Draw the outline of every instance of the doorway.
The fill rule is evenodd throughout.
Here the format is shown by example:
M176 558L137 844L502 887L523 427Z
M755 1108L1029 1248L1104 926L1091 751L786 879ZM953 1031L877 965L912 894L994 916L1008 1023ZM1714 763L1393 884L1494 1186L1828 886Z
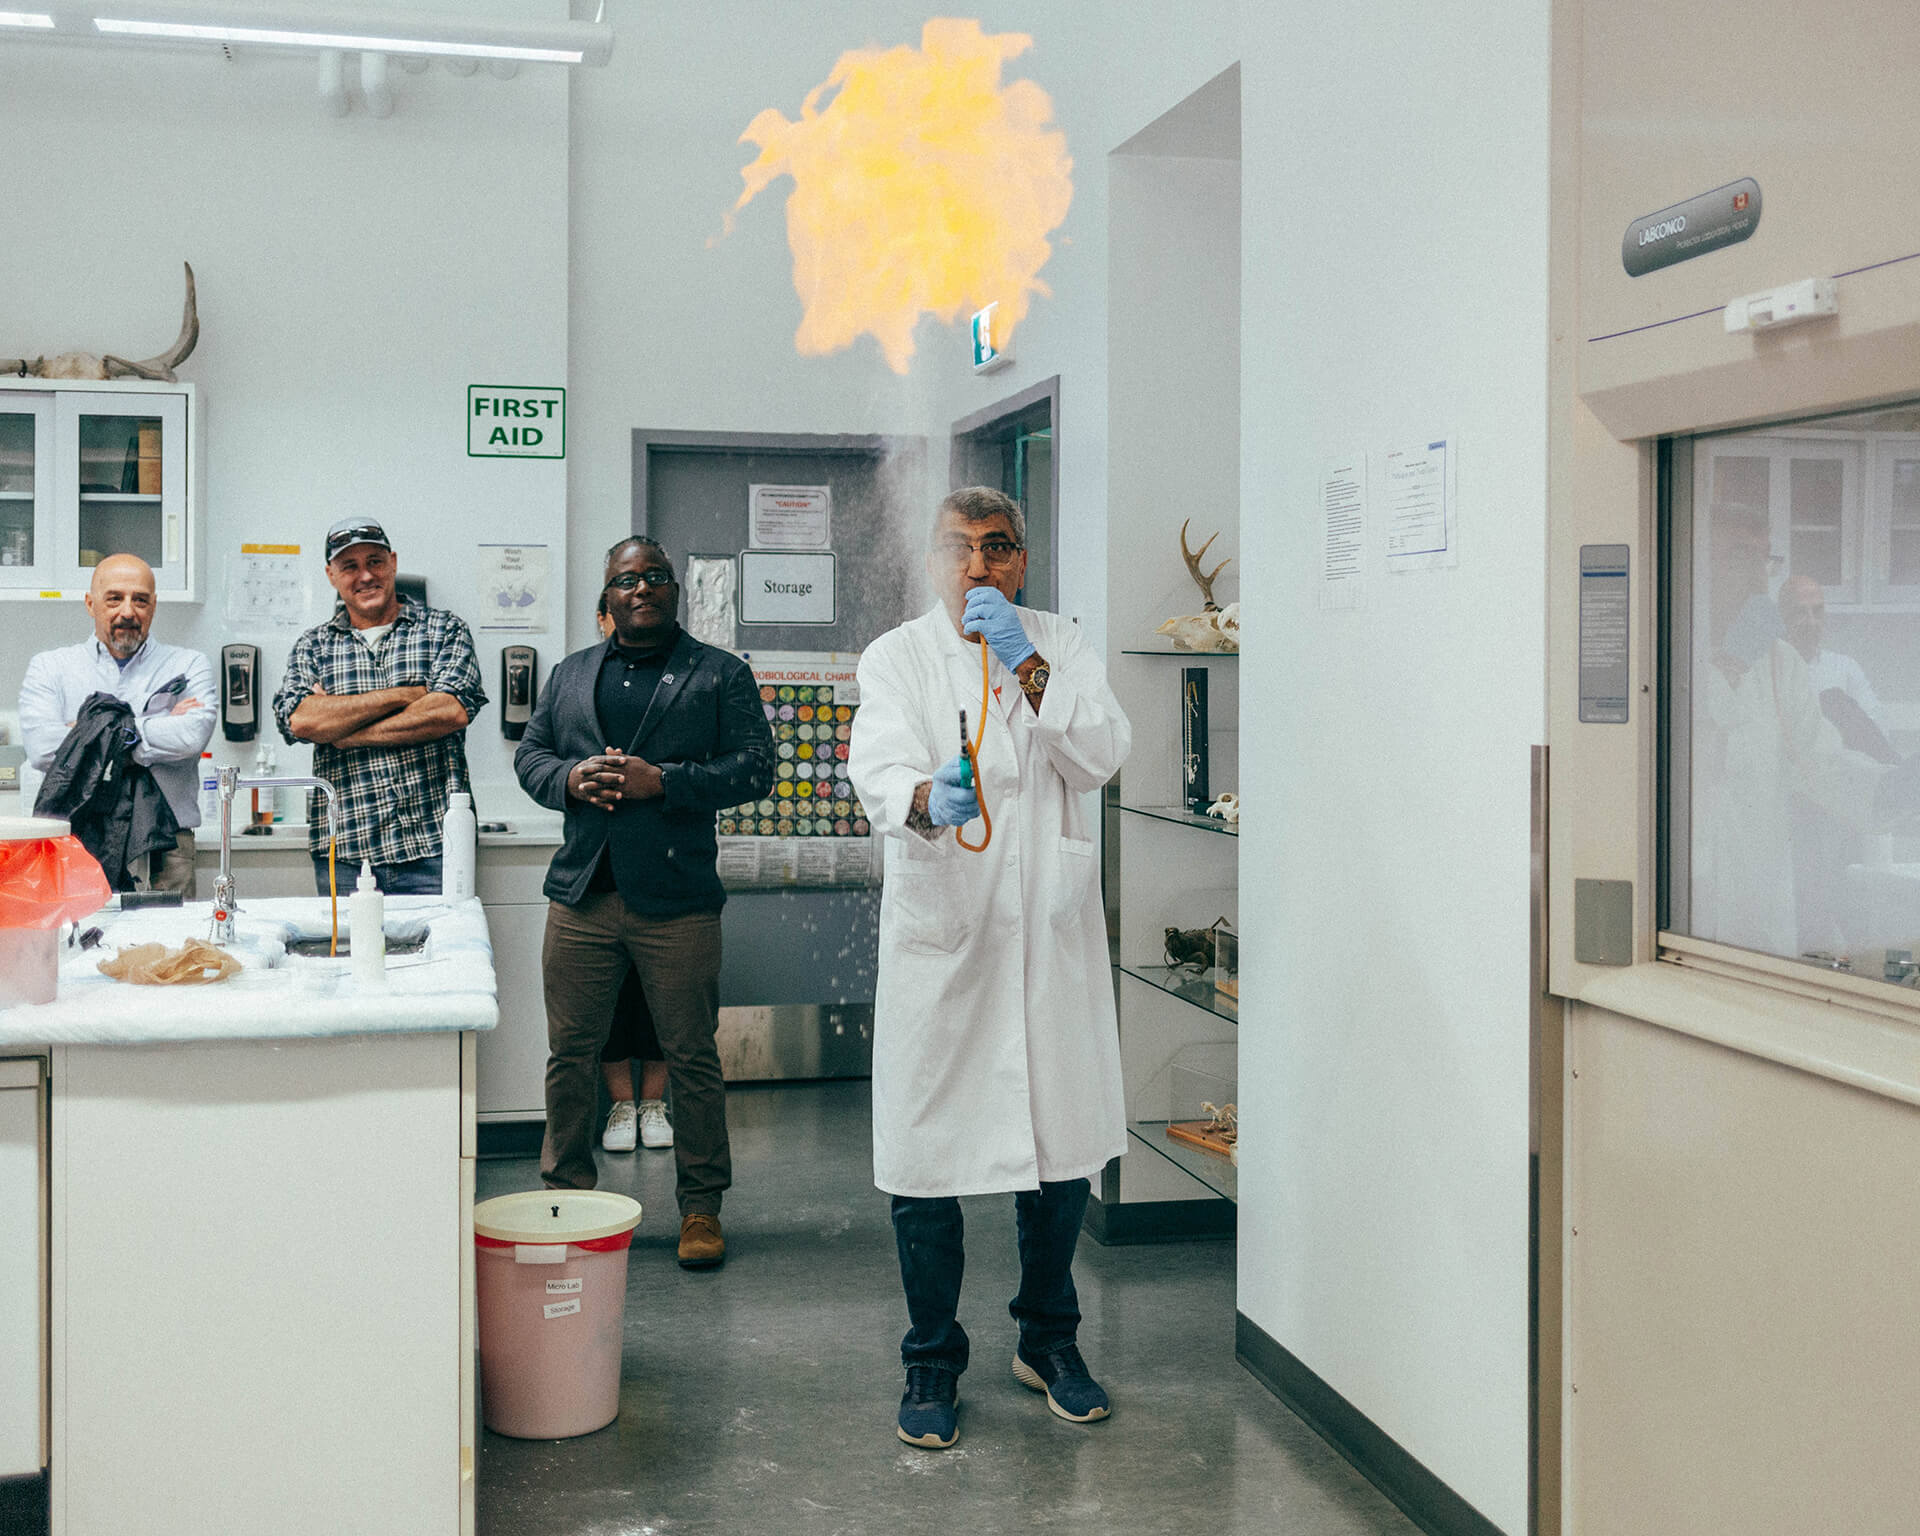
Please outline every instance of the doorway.
M951 429L950 489L983 484L1003 491L1021 505L1027 521L1028 575L1019 600L1026 606L1052 611L1057 608L1055 533L1058 481L1057 448L1060 380L1057 375L956 422Z

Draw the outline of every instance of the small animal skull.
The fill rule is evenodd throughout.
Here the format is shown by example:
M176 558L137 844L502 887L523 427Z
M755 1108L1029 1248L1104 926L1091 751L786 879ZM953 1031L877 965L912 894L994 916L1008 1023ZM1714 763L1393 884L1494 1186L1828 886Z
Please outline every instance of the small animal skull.
M1240 818L1240 801L1236 793L1224 792L1215 798L1205 814L1211 817L1216 817L1236 826Z

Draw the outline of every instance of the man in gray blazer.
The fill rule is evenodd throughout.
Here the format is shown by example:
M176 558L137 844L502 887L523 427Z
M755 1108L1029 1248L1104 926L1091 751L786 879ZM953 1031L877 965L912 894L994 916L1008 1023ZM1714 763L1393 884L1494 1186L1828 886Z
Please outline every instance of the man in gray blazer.
M684 1268L716 1267L726 1256L718 1212L731 1176L723 1081L715 1042L724 890L716 872L715 812L767 794L775 774L772 737L751 671L738 657L695 641L676 622L680 590L665 550L637 536L618 543L608 552L604 593L615 631L603 642L563 659L542 692L514 760L519 781L533 799L565 813L564 839L544 883L550 906L542 958L550 1046L541 1177L549 1187L593 1188L598 1178L593 1152L600 1056L629 963L640 980L668 1066L676 1125L677 1194L682 1220L678 1257Z

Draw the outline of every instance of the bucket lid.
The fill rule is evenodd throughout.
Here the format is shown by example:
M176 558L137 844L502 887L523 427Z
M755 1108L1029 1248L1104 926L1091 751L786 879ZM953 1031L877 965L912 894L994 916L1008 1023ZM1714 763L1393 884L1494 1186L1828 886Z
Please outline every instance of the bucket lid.
M607 1191L536 1190L496 1197L477 1204L474 1209L475 1234L499 1241L532 1245L587 1241L628 1232L641 1222L642 1205L626 1196Z
M66 820L53 818L9 816L0 818L0 842L36 841L70 836L70 825Z

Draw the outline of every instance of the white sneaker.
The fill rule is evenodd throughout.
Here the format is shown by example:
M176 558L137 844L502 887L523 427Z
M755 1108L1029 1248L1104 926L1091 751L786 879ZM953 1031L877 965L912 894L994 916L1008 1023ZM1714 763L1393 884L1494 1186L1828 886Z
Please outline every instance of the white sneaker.
M651 1149L671 1148L674 1144L674 1134L663 1100L650 1100L641 1102L639 1110L639 1139L642 1146Z
M611 1152L632 1152L636 1147L636 1109L632 1100L614 1101L602 1139L603 1148Z

